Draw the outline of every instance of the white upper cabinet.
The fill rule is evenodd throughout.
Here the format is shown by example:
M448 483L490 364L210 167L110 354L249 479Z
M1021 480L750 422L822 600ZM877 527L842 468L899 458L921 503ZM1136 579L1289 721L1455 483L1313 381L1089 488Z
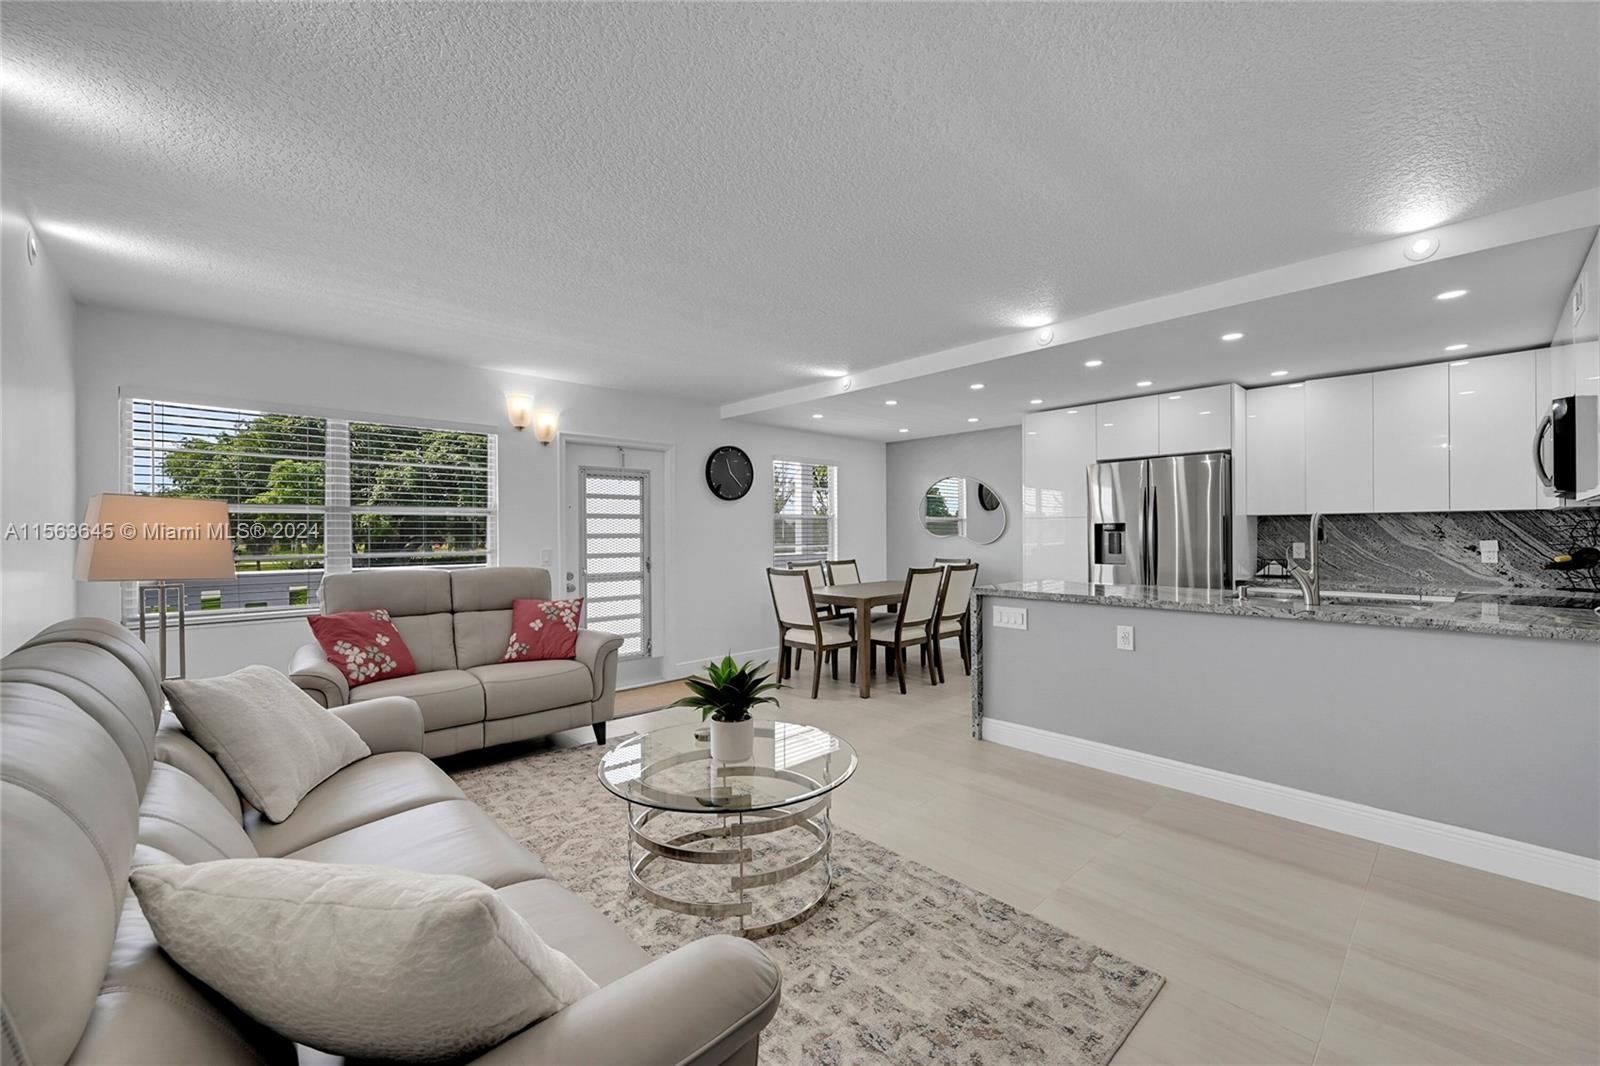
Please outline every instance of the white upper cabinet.
M1465 360L1448 366L1450 431L1449 506L1456 510L1500 510L1536 508L1538 501L1537 483L1530 452L1535 425L1536 357L1532 351Z
M1159 454L1171 454L1228 450L1232 447L1231 434L1231 393L1233 386L1224 385L1162 395L1158 404Z
M1080 408L1054 410L1025 415L1023 422L1023 517L1056 518L1087 515L1086 467L1096 461L1096 437L1093 405Z
M1247 479L1247 509L1249 514L1306 514L1306 448L1304 387L1277 386L1250 390L1247 394L1246 438L1248 450Z
M1380 512L1442 511L1451 508L1449 367L1438 364L1375 373L1372 384L1374 510Z
M1373 437L1373 374L1362 374L1309 381L1304 385L1305 429L1305 494L1307 511L1332 513L1365 513L1374 510Z
M1099 404L1094 407L1097 439L1097 457L1106 460L1155 455L1161 452L1158 409L1159 396L1147 396Z

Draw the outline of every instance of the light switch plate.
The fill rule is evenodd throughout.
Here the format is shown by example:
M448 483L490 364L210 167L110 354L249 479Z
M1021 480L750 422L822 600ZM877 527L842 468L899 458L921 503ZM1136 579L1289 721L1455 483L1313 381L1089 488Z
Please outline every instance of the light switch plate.
M1027 612L1025 608L996 605L993 610L993 625L997 628L1027 630Z
M1134 651L1134 627L1130 625L1118 625L1116 632L1116 642L1118 650L1129 651Z
M1292 543L1291 550L1291 558L1298 559L1302 559L1306 558L1306 543L1297 541Z
M1494 564L1498 562L1498 540L1480 540L1478 545L1482 562L1486 564Z
M540 560L543 567L547 568L551 565L553 557L552 549L542 549L540 555Z

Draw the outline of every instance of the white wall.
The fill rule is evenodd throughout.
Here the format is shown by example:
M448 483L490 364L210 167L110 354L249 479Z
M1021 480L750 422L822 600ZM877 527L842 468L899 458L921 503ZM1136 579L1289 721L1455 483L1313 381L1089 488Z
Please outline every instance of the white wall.
M19 206L6 202L0 231L0 438L0 530L14 523L76 523L83 518L83 498L76 492L74 458L73 303L41 244L38 260L30 266L25 248L30 224ZM15 537L0 542L0 651L9 651L40 628L73 613L75 592L72 574L76 547L71 542Z
M541 447L531 432L517 433L505 423L505 392L533 393L538 408L559 411L561 432L673 444L665 555L667 609L657 648L669 676L692 670L712 654L771 654L776 637L764 571L771 561L770 493L760 484L736 504L719 501L704 487L703 462L714 447L728 442L743 447L761 469L776 453L823 460L840 466L840 549L872 572L884 568L884 445L719 419L715 406L541 380L404 354L166 315L83 305L77 316L79 497L117 489L120 388L155 398L192 398L290 410L307 406L355 414L475 424L499 432L500 562L509 565L539 565L541 550L557 551L560 510L557 446ZM189 673L199 677L256 662L282 666L309 634L302 619L205 625L191 628ZM118 612L116 585L80 585L79 610L110 617Z
M1022 525L1021 496L1022 432L1018 426L888 444L887 448L887 529L889 574L902 576L908 567L929 565L934 557L970 557L979 564L979 581L984 584L1022 580ZM925 530L919 518L922 499L930 485L951 474L978 477L998 494L1004 504L1008 517L1006 532L993 544L983 546L967 539L934 537ZM863 576L877 576L862 562Z

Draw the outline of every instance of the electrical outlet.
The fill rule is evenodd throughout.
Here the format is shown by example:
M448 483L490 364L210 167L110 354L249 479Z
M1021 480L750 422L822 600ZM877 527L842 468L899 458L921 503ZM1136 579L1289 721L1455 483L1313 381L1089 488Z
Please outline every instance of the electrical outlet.
M1134 651L1134 627L1130 625L1118 625L1116 631L1116 645L1118 650L1129 651Z
M1486 564L1496 564L1498 560L1498 540L1480 540L1478 545L1482 562Z
M1296 559L1302 559L1306 558L1306 543L1297 541L1292 543L1291 550L1291 558Z
M1011 607L996 605L993 610L993 623L996 628L1027 630L1027 609L1018 607Z

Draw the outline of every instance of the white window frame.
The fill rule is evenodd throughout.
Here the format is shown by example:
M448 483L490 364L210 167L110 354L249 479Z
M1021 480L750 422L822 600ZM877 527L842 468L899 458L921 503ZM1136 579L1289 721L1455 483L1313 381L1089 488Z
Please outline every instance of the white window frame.
M324 463L324 498L322 506L304 505L272 506L270 511L281 514L298 513L323 515L323 575L354 571L353 517L359 513L423 513L442 516L486 517L484 563L440 563L395 569L447 569L497 565L499 560L498 433L492 427L424 419L331 410L276 403L246 404L230 399L202 398L159 389L119 390L120 492L137 493L142 489L134 481L133 416L135 403L166 404L206 407L234 412L323 419L326 425ZM351 463L349 424L364 423L400 428L440 430L481 435L486 439L487 508L356 508L350 503ZM214 612L188 611L188 625L217 625L313 615L321 609L308 599L306 607L258 608L231 608ZM129 625L138 623L140 582L122 581L122 618ZM235 513L230 503L230 520Z
M831 460L773 453L769 464L768 499L776 484L776 466L781 463L798 465L806 468L820 466L827 467L829 471L829 491L832 495L832 512L828 517L829 522L828 545L821 559L835 559L839 557L841 507L839 487L841 472L839 464ZM779 556L775 537L769 549L774 565L788 565L795 562L810 561L810 556Z

